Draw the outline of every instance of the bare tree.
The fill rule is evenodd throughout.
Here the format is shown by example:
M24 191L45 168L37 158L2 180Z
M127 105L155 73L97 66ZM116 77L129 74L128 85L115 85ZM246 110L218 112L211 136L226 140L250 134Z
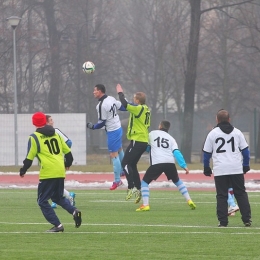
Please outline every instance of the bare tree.
M201 11L201 0L189 0L191 10L190 31L190 36L188 48L187 59L187 65L185 74L184 95L184 105L183 126L183 130L182 143L181 145L184 156L186 158L187 162L191 162L192 135L193 131L194 104L195 92L196 80L197 68L198 52L199 46L200 24L201 14L214 10L221 10L225 8L240 5L251 2L253 2L253 0L244 1L240 2L232 3L216 6L210 7Z
M125 7L119 17L127 17L121 25L121 40L122 46L118 54L117 58L120 62L124 76L122 85L125 85L126 91L132 94L136 91L142 91L146 93L148 98L148 104L152 110L152 122L151 129L157 128L158 121L162 117L167 118L168 111L173 112L177 110L180 112L183 108L182 102L183 98L182 86L184 81L183 74L183 62L185 50L183 42L187 40L184 36L187 26L186 19L189 14L186 6L178 1L165 1L147 0L145 1L125 1ZM161 117L157 119L157 113ZM126 29L128 33L125 33Z

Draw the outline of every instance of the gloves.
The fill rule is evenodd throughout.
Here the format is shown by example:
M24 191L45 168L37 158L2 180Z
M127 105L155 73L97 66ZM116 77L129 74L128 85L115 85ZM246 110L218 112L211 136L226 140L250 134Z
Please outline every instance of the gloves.
M212 171L210 167L204 167L204 169L203 173L205 176L209 176L210 177L212 173Z
M87 128L94 130L92 129L94 129L94 125L90 122L87 123Z
M245 174L250 170L250 166L243 166L243 173Z
M20 168L20 175L22 178L25 174L26 172L27 171L22 168Z

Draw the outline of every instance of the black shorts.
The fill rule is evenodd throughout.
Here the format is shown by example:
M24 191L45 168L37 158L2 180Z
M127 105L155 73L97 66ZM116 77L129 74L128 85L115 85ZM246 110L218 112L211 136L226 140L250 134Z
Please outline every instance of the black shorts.
M149 184L150 183L154 180L157 180L159 176L163 173L166 175L168 180L172 180L174 184L175 183L179 181L179 178L178 173L176 167L174 163L163 163L159 164L151 165L147 170L142 180Z

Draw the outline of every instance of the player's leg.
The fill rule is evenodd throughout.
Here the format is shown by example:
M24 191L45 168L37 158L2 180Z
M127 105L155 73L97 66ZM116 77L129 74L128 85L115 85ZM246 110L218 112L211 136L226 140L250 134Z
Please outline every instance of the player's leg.
M175 184L179 191L185 199L192 210L194 210L196 207L195 203L192 201L190 195L186 186L181 179L179 179L178 173L175 164L171 163L166 163L168 164L164 164L165 169L164 170L165 175L167 176L168 180L173 180L171 181Z
M112 160L114 176L114 180L111 187L110 186L110 190L115 190L115 189L123 184L120 178L121 170L122 168L120 160L117 152L112 152L114 153L110 153L111 160Z
M46 220L54 226L47 232L61 232L65 231L60 221L52 207L50 205L48 201L51 197L55 189L57 179L50 179L46 180L41 180L41 181L38 186L38 193L37 202ZM63 190L61 190L60 192L62 196L63 194Z
M139 203L142 197L141 188L141 181L140 176L138 171L137 166L135 163L133 166L132 164L133 176L134 183L135 189L134 193L135 195L135 202L136 204Z
M133 143L133 141L130 141L130 143L126 149L124 155L122 162L122 167L124 170L125 174L128 184L128 191L129 191L133 190L134 186L133 177L133 173L132 166L130 164L132 160L133 154L132 152L131 154Z
M114 177L114 181L111 187L110 186L110 190L114 190L119 186L123 184L120 178L120 174L122 171L122 167L118 152L119 150L122 146L122 142L121 138L122 134L122 130L121 128L119 129L111 132L107 132L107 139L108 149L110 153L110 157L112 161L113 167Z
M137 212L144 211L149 211L150 209L149 200L150 194L149 189L149 185L152 181L157 179L162 173L162 171L160 170L158 165L151 165L147 170L141 182L141 189L142 201L142 205L137 209L136 210Z
M126 175L125 174L125 173L122 167L122 161L124 156L124 152L122 147L121 147L118 152L119 159L121 164L121 171L120 175L121 177Z
M63 196L69 199L70 193L69 191L64 188Z
M65 197L69 200L72 206L75 206L76 202L75 203L75 198L76 194L73 192L69 192L68 190L64 189L64 195L63 193L64 197ZM51 207L53 208L57 208L57 204L54 202L52 202Z
M153 181L158 179L160 175L164 172L165 168L164 169L163 164L158 164L154 165L151 165L147 170L141 182L141 190L143 203L142 204L136 211L148 211L150 210L149 201L149 194L150 196L149 188L149 184Z
M235 214L235 212L239 211L239 207L237 205L235 201L233 190L233 188L229 188L228 191L228 215L230 216L234 216Z
M149 183L148 183L143 180L141 182L141 187L142 201L142 205L138 208L136 210L137 212L144 211L148 211L150 210L149 201Z
M51 206L53 208L57 208L57 204L56 203L52 201Z
M117 152L114 152L110 153L111 160L112 160L114 175L114 182L118 183L119 182L120 182L121 165L121 163Z
M81 211L76 208L75 206L71 205L70 201L65 197L63 196L64 188L64 179L60 178L58 179L57 180L55 190L54 190L51 198L54 201L69 213L73 215L73 218L75 222L75 227L78 228L81 224L82 220L81 219ZM61 192L62 190L62 194Z
M139 203L141 199L141 182L139 173L137 168L137 164L145 150L146 150L147 144L148 143L142 142L131 141L130 147L131 148L126 150L124 159L123 160L123 167L126 163L126 165L124 169L126 173L126 178L128 178L128 189L127 193L126 200L130 199L132 196L134 192L135 194L135 203ZM133 189L136 188L136 190Z
M237 174L235 175L231 175L233 191L234 191L234 195L236 199L242 216L242 220L245 225L246 226L250 226L252 221L251 220L251 209L248 198L248 195L245 188L245 183L244 174Z
M75 203L75 198L76 194L73 192L69 192L68 190L64 189L64 195L63 193L64 197L65 197L69 200L72 206L75 206L76 202Z
M217 196L216 194L217 206L217 215L219 222L219 227L224 227L228 225L228 205L227 201L228 197L229 179L230 176L226 175L222 175L224 176L214 176L216 190Z
M138 191L139 190L141 189L141 182L139 173L137 168L137 164L139 161L142 155L146 150L147 146L147 143L145 142L140 142L134 141L133 144L131 151L131 162L128 164L131 165L133 172L133 179L134 185Z
M193 211L196 207L195 203L193 202L191 198L187 188L186 186L180 178L179 181L178 181L174 183L178 189L179 191L186 200L189 206Z

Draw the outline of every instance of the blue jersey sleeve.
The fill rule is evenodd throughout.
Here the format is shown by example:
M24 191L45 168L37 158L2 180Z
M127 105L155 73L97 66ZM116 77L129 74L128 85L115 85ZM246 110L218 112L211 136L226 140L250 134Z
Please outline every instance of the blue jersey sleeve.
M98 123L94 124L93 129L99 129L105 126L106 120L99 120Z
M181 168L186 168L187 166L187 165L183 156L181 152L179 152L181 151L177 149L173 151L173 154L177 162Z
M206 153L208 152L203 151L203 159L204 167L210 167L210 161L212 154L210 153Z
M248 148L248 147L244 149L240 152L242 152L243 160L243 166L249 166L250 160L250 152Z

